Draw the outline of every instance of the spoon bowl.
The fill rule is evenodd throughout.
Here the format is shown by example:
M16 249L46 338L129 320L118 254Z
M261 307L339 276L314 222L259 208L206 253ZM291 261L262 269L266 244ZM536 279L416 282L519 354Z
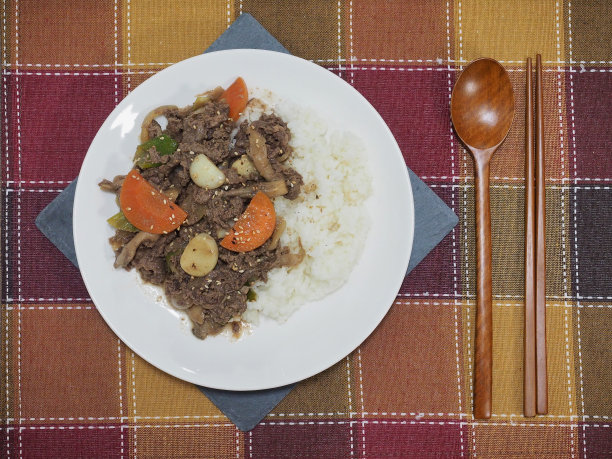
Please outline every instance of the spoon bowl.
M514 115L514 91L507 72L497 61L487 58L482 58L473 62L464 69L454 86L451 99L451 118L457 134L468 148L481 150L499 146L508 134Z
M511 82L506 71L496 60L483 58L470 63L463 71L455 84L451 98L451 117L456 133L471 152L475 162L477 277L476 321L474 371L474 418L487 419L491 417L492 392L492 289L491 266L491 227L489 183L490 160L493 154L507 136L514 117L514 94Z

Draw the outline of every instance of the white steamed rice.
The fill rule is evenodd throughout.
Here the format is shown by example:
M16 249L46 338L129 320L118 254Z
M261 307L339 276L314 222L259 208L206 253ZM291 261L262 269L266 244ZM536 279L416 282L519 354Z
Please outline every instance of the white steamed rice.
M258 298L249 304L243 317L247 322L257 323L261 314L278 321L284 321L302 305L322 298L340 287L346 282L362 251L370 224L369 215L364 203L371 194L371 181L365 147L355 133L344 131L332 127L312 110L279 99L268 92L260 94L256 89L253 95L266 101L265 112L272 110L287 122L292 134L291 144L294 148L293 157L288 163L301 174L304 180L301 196L292 201L282 198L275 199L275 211L287 221L287 229L281 238L281 244L290 247L292 252L298 252L300 243L307 254L302 263L291 269L278 267L269 273L267 283L258 283L253 287ZM257 118L261 112L258 108L246 115L251 118Z

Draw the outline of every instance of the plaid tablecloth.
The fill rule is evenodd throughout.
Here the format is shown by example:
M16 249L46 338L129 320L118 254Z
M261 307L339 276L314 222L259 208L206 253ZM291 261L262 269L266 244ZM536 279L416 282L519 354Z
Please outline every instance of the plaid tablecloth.
M612 4L608 1L501 0L353 1L226 1L112 0L102 1L2 1L2 271L0 407L1 418L0 455L4 457L388 457L456 456L611 457L612 447L612 161ZM110 330L91 303L78 271L34 227L35 216L76 176L91 139L114 106L143 80L170 64L202 52L240 13L249 12L293 53L324 66L354 86L379 110L398 140L408 165L453 208L461 222L406 280L385 320L362 346L336 366L300 384L257 428L241 433L195 387L160 372L132 353ZM493 160L491 191L493 234L494 354L493 418L475 421L471 413L475 287L473 163L453 134L449 117L450 92L462 65L479 56L495 57L507 67L515 88L517 113L510 135ZM539 52L543 55L547 162L547 312L549 372L549 415L533 418L522 417L524 147L524 59Z

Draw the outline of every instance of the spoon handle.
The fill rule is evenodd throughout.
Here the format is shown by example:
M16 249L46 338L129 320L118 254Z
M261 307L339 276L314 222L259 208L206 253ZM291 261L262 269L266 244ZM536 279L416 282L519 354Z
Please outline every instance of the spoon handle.
M488 419L491 415L492 385L492 289L491 266L491 224L489 182L489 160L478 160L476 164L476 179L475 183L476 205L477 281L477 299L475 345L474 401L474 417L480 419Z

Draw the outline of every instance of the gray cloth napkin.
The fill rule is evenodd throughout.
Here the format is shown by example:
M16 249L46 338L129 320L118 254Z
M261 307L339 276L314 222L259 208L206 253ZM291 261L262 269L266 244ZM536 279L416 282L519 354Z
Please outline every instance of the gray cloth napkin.
M458 218L448 206L423 182L409 169L415 205L415 228L413 246L407 274L443 239L458 222ZM250 431L293 389L294 383L283 387L266 390L238 392L213 389L197 386L241 431ZM45 236L78 268L74 245L72 227L72 216L74 195L77 180L75 180L37 216L36 225ZM205 52L241 48L265 49L286 53L290 53L249 14L242 14Z

